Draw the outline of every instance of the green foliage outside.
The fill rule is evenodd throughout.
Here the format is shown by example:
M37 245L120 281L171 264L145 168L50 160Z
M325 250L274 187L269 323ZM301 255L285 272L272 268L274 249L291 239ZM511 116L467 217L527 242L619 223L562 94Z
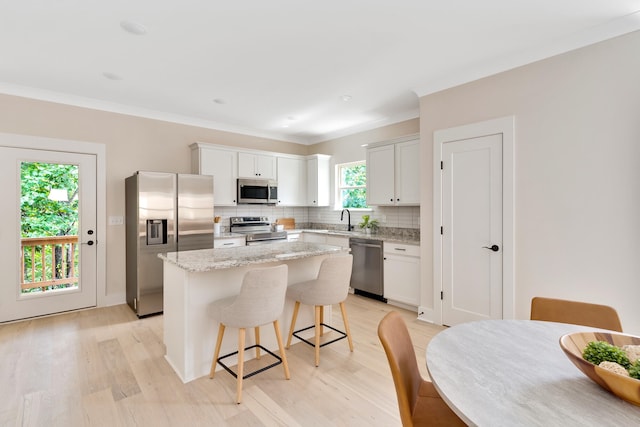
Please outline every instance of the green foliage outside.
M29 162L22 162L21 167L21 208L20 213L22 238L62 236L76 236L78 232L78 169L76 165L69 165ZM58 245L54 247L50 246L36 246L33 254L30 248L25 248L23 255L24 272L25 282L36 282L69 277L71 257L78 267L78 250L72 255L69 245ZM50 189L66 189L68 201L49 200ZM47 287L47 290L65 288L77 285L62 284ZM22 290L23 293L34 292L41 292L41 288ZM55 270L51 263L50 259L54 259ZM42 252L44 250L44 270Z
M341 191L341 195L343 203L343 208L366 208L366 185L366 164L359 164L349 167L345 167L341 168L341 187L356 187L354 188L343 188Z
M76 165L65 165L30 162L23 162L21 166L21 229L22 237L35 237L77 235L77 222L78 202L77 198L78 184L78 169ZM67 189L68 202L55 201L48 198L51 189Z

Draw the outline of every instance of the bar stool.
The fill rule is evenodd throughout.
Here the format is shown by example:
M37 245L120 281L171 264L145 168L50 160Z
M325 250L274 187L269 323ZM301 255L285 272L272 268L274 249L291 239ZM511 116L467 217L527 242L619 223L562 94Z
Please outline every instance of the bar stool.
M287 288L286 298L295 300L295 304L290 329L288 336L286 348L289 348L293 336L310 345L315 347L315 366L319 366L319 348L347 337L350 350L353 353L353 345L344 302L347 298L351 275L353 259L352 254L331 257L324 259L321 264L318 275L316 279L292 285ZM324 306L339 303L344 324L345 333L324 323ZM299 309L301 303L315 307L314 325L294 331ZM323 327L327 327L341 335L336 339L320 344L320 338L323 334ZM316 329L313 343L303 338L297 334L312 328Z
M245 275L238 295L212 302L208 309L210 316L220 324L209 377L214 379L216 364L220 364L223 368L237 379L237 403L241 403L243 379L250 377L278 365L283 364L286 380L290 379L290 375L281 335L278 319L283 311L287 286L287 280L288 268L286 264L274 267L262 268L248 271ZM260 360L260 348L278 360L274 363L250 373L244 374L244 351L256 348L256 358ZM271 322L273 323L280 352L279 356L260 345L260 326ZM238 328L238 351L219 357L220 350L226 326ZM245 347L245 336L246 328L255 328L256 345ZM221 361L238 353L238 361L237 374Z

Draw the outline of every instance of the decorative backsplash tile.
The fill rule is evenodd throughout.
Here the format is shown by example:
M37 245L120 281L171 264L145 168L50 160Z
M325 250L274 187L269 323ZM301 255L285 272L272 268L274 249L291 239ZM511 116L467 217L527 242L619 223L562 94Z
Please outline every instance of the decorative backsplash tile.
M346 230L347 222L346 213L343 221L340 221L341 211L335 210L331 207L310 208L306 207L279 207L260 205L241 205L233 207L214 207L215 216L221 216L222 232L229 231L230 217L239 216L267 216L272 223L279 218L295 218L296 228L315 229ZM379 233L386 236L412 237L419 238L420 228L420 207L403 207L375 207L371 210L363 211L351 210L351 224L357 228L358 223L362 222L362 215L370 215L371 219L377 219L380 224Z

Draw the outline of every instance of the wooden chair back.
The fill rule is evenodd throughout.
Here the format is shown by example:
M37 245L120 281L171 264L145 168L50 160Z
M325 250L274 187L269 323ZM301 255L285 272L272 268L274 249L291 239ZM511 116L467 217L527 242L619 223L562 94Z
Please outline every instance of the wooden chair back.
M403 426L413 426L412 416L421 384L423 380L419 371L411 339L402 317L396 312L390 312L380 322L378 328L378 335L387 356L395 386L401 418Z
M588 326L622 332L622 327L617 313L615 309L609 306L575 301L538 297L534 297L531 302L531 312L530 319Z

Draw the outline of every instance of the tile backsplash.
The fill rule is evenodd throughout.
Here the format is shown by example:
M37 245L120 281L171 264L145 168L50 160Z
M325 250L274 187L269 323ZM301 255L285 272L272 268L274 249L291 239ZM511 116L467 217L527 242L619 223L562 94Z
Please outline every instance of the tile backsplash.
M331 207L279 207L260 205L240 205L233 207L214 207L215 216L220 216L223 231L229 231L229 218L235 216L267 216L272 223L279 218L295 218L296 224L303 228L316 228L316 224L338 229L346 229L347 219L345 214L344 221L340 221L341 211L335 210ZM356 227L358 223L362 222L362 215L370 215L372 219L378 219L381 228L410 229L406 231L420 231L420 207L403 207L375 207L369 211L350 210L351 214L351 224Z

